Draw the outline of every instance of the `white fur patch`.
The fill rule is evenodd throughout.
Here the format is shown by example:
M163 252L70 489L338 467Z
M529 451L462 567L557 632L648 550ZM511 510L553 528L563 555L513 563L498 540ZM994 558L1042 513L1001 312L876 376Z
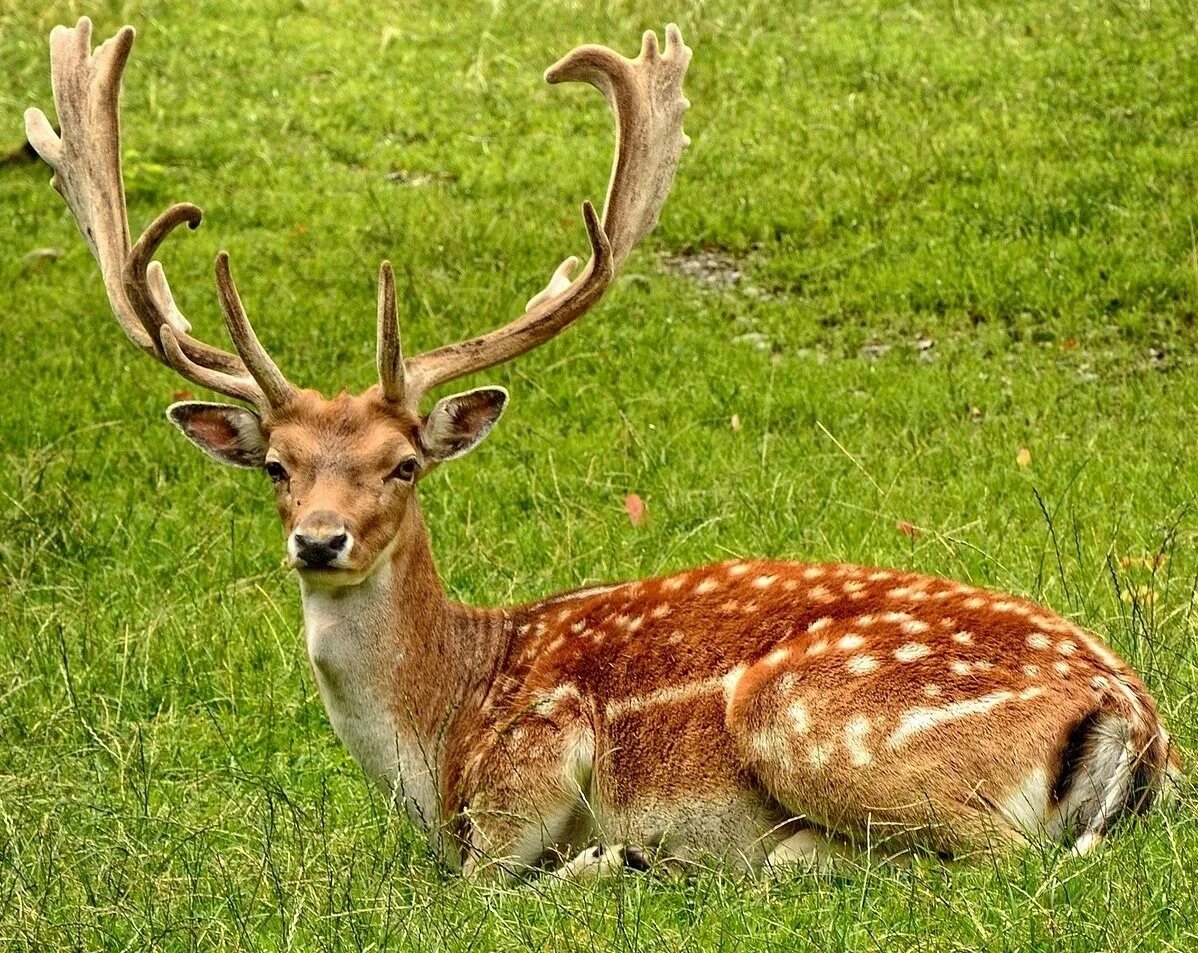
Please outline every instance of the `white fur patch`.
M846 669L851 673L857 675L863 675L871 673L879 668L879 663L877 659L869 655L859 655L850 658L846 664Z
M932 650L925 644L914 642L909 642L902 646L893 653L896 660L903 662L910 662L928 656Z
M856 715L845 725L843 733L845 747L848 752L851 764L856 767L864 767L872 762L873 757L865 742L867 736L871 729L869 719L863 715Z
M1015 698L1014 692L1004 690L970 699L951 703L939 708L914 708L903 713L898 727L888 737L888 744L891 749L897 749L913 736L953 721L988 713L998 706Z

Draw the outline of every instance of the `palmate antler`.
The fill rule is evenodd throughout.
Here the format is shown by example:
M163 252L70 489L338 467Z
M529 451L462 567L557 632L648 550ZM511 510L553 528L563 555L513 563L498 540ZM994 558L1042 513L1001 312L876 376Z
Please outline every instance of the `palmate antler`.
M667 25L665 50L661 53L655 33L645 32L640 55L632 61L602 46L589 45L576 48L547 70L544 77L552 84L582 80L600 89L616 114L616 151L601 221L589 201L582 206L592 255L578 278L570 281L579 260L571 255L558 266L546 288L529 300L525 313L507 325L476 338L435 349L402 362L404 380L383 381L384 393L393 394L409 408L417 407L422 396L440 384L507 361L547 342L588 311L602 296L635 244L653 229L671 186L682 150L689 142L682 129L682 118L689 104L682 94L682 85L691 56L676 25Z
M198 228L202 214L196 206L181 202L163 212L131 247L120 158L119 100L122 74L133 44L134 30L127 26L91 53L91 23L85 16L74 28L56 27L50 35L52 87L61 133L57 135L41 109L30 108L25 116L28 140L54 171L53 185L63 196L100 267L109 301L125 334L137 346L194 383L254 405L262 413L283 408L296 392L258 341L234 285L225 251L216 258L216 279L225 321L237 355L192 337L189 324L176 305L160 263L152 259L163 240L180 225ZM549 82L583 81L603 92L616 115L616 154L602 218L588 201L582 208L592 254L578 278L571 280L579 259L570 256L556 269L547 287L529 301L525 313L505 326L477 338L441 347L406 360L402 357L393 273L385 261L380 271L378 303L378 368L382 395L398 409L418 413L421 397L438 385L509 360L549 340L591 308L603 294L635 244L654 227L687 141L681 121L688 104L680 91L691 55L676 26L667 26L665 50L660 52L655 34L646 32L640 55L631 61L602 46L580 46L545 72Z
M64 197L101 270L109 301L124 332L137 346L194 383L250 403L263 412L286 403L294 390L259 344L239 302L223 252L217 262L217 278L228 327L240 357L191 337L189 323L178 309L161 265L152 258L165 237L182 223L196 229L202 214L195 205L176 204L156 218L131 248L120 156L119 102L121 77L136 35L131 27L125 27L91 54L91 22L82 17L75 28L55 27L50 36L52 87L61 133L56 134L41 109L31 108L24 114L29 142L54 171L53 185Z

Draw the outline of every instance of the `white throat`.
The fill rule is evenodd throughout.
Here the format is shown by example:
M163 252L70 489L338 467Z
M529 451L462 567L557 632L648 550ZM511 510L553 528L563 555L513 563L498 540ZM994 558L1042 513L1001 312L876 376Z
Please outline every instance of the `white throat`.
M392 684L405 661L402 648L384 637L392 629L391 568L389 560L382 560L380 568L358 585L326 588L300 579L307 648L316 683L334 731L366 774L402 802L409 816L425 828L435 830L441 823L433 750L422 742L416 731L396 714Z

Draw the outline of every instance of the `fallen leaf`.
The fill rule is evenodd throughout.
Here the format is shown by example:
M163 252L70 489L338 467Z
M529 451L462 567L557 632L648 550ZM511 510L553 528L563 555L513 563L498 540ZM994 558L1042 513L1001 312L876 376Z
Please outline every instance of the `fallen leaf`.
M1074 349L1078 346L1078 342L1076 338L1071 337L1061 341L1060 348L1062 351L1066 351Z
M172 400L179 401L190 400L194 398L194 395L191 391L183 389L184 390L176 390L172 392Z
M731 417L730 424L732 430L738 432L742 429L742 424L739 415L734 413Z
M980 424L983 420L983 411L978 407L975 406L970 408L969 415L971 421L976 424Z
M1021 469L1027 469L1031 463L1031 455L1029 450L1025 447L1024 448L1020 448L1016 456L1016 462Z
M1160 553L1141 557L1137 556L1124 556L1119 558L1119 563L1122 568L1127 569L1139 567L1143 567L1150 570L1155 570L1160 568L1167 563L1169 559L1169 555L1165 553Z
M918 538L922 535L922 531L915 525L905 520L899 520L896 524L896 529L904 535L910 538Z
M630 522L634 526L640 526L645 520L647 516L646 504L638 494L632 493L627 495L624 500L624 507Z
M1127 603L1144 604L1148 604L1153 602L1155 598L1155 592L1150 587L1141 585L1131 589L1123 591L1121 597L1123 602Z

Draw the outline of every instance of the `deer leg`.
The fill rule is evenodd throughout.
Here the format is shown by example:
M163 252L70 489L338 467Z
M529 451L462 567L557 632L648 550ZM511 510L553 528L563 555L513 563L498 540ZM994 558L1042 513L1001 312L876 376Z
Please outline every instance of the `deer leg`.
M554 879L579 883L589 883L618 874L625 868L644 872L651 870L651 863L648 854L638 848L621 845L606 846L598 844L579 853L566 863L552 872Z
M767 856L764 865L766 870L774 873L793 870L820 875L829 874L838 861L857 859L861 854L846 842L812 828L800 830L778 843Z

